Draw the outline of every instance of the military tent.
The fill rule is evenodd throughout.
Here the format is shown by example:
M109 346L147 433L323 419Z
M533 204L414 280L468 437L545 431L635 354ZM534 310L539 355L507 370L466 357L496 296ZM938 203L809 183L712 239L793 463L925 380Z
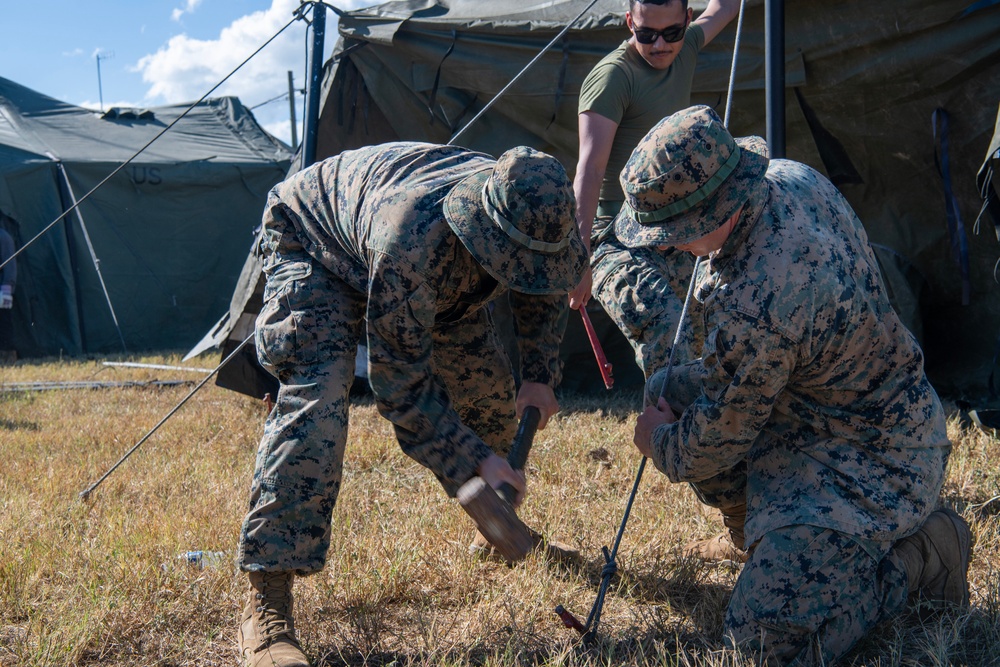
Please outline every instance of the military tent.
M101 113L70 105L0 77L0 217L20 246L27 245L17 258L19 276L13 311L15 346L22 356L113 352L190 347L216 319L228 303L269 188L288 172L290 149L259 127L252 114L234 97L204 100L184 115L189 104L141 109L113 108ZM107 181L71 213L40 236L47 227L177 119L178 123Z
M786 155L821 170L843 191L866 225L896 307L924 345L930 374L940 391L974 391L983 386L995 336L1000 332L1000 306L992 273L998 247L992 235L974 236L964 224L980 209L975 174L989 141L1000 84L1000 4L997 0L851 0L835 5L815 0L785 3L784 32ZM589 10L587 0L527 2L520 0L400 0L340 15L338 43L325 71L323 100L318 129L317 159L363 145L395 140L452 142L494 154L521 143L555 154L572 173L576 162L578 90L590 67L630 34L624 24L625 0L598 0ZM730 126L735 135L766 134L764 0L748 0L739 40ZM737 33L735 21L700 55L693 98L723 113ZM251 299L257 273L248 262L243 292L234 296L229 322L260 305ZM560 31L582 13L569 30L471 126L465 128ZM569 356L590 354L573 317L563 350ZM240 340L249 330L244 328L229 337ZM587 375L600 385L595 365Z

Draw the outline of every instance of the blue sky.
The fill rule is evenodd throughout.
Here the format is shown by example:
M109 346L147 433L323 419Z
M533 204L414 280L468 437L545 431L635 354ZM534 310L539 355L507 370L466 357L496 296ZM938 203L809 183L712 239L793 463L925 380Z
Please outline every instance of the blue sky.
M190 102L198 99L291 20L300 0L45 0L41 2L3 2L4 37L0 42L0 76L63 101L92 109L114 106L150 106ZM288 92L288 70L293 72L296 89L305 85L307 27L303 21L297 21L212 96L237 95L266 129L287 142L290 138L290 114L287 97L263 104ZM327 10L326 57L336 43L336 15ZM332 4L346 10L377 4L379 0L333 0ZM304 100L301 96L295 101L299 124ZM100 87L98 83L98 55L100 59Z

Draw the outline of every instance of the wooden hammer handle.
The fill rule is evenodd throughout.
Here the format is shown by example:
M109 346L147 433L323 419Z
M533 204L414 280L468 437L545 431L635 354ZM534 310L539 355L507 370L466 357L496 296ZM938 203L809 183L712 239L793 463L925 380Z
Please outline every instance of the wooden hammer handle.
M540 419L540 410L534 406L527 406L524 410L515 436L507 458L509 464L515 470L523 470L527 460ZM500 486L499 492L507 502L513 504L517 492L512 485L505 483Z

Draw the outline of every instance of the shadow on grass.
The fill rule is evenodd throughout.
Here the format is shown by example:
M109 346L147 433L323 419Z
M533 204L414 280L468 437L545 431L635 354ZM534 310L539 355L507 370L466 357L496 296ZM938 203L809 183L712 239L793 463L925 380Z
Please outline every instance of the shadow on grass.
M598 414L619 420L634 419L636 415L642 408L642 387L619 390L613 390L605 394L586 394L558 391L557 395L560 405L560 413L564 415L577 414Z
M512 667L535 667L539 665L577 665L584 667L619 665L680 665L709 664L703 659L722 648L721 644L700 633L653 627L644 629L633 628L617 639L599 635L591 641L567 641L530 635L516 634L509 627L497 633L491 647L475 641L471 646L452 645L447 651L406 650L384 651L366 651L357 647L322 646L319 659L314 662L315 667L381 667L411 665L438 665L450 667L477 667L486 665Z
M975 607L970 610L949 609L922 620L909 610L880 623L861 640L838 664L860 667L875 664L993 666L1000 663L994 648L1000 640L1000 626L997 613Z
M693 625L697 636L716 636L721 632L722 614L728 602L738 571L730 566L711 565L690 558L670 557L642 564L639 568L623 565L609 578L605 596L605 604L612 598L619 598L647 614L654 609L665 609L667 615L674 619L680 615ZM566 580L583 581L592 592L591 604L584 608L576 608L568 610L584 625L593 612L603 580L604 557L596 559L550 563L554 576ZM643 625L656 627L664 625L661 621L648 617ZM678 629L674 628L667 634L675 636ZM724 581L712 581L721 575Z
M24 420L18 420L18 421L0 418L0 430L9 431L14 431L18 430L25 431L39 431L40 427L38 423Z

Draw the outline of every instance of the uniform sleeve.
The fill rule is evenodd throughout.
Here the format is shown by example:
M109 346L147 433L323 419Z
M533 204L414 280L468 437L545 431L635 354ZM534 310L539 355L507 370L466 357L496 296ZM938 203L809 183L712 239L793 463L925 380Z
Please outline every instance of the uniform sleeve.
M704 347L702 392L675 423L658 427L652 435L653 464L675 482L695 482L704 480L730 469L743 459L769 419L776 398L786 385L795 366L796 352L791 341L752 318L739 313L729 313L724 324L710 330Z
M620 123L630 102L631 98L628 79L624 70L614 62L606 61L601 61L589 73L581 87L578 106L578 114L590 111L598 114L615 122Z
M560 324L560 315L566 303L566 295L528 295L511 290L510 297L512 310L516 327L518 346L521 357L521 377L523 381L546 384L554 388L561 378L561 369L559 351L562 335Z
M369 379L380 413L393 424L398 441L404 453L431 470L448 490L455 489L474 475L478 465L492 453L487 445L459 419L443 385L433 374L431 365L432 331L436 315L436 293L412 267L405 267L388 255L377 253L370 275L367 318L368 330Z
M665 397L672 408L679 414L696 401L701 396L705 370L704 363L699 359L674 366L671 370L668 383L666 368L660 370L653 374L646 384L646 405L656 405L661 394Z

